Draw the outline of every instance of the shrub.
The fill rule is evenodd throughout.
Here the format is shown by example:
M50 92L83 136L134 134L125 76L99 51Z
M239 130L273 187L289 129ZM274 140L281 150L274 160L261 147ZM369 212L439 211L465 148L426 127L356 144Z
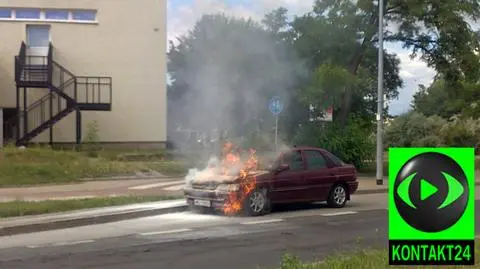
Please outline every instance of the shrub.
M375 150L375 142L371 135L371 130L362 126L362 122L357 120L351 120L345 127L341 127L333 123L310 123L300 128L294 139L294 143L298 145L305 145L324 148L337 156L344 161L354 165L358 168L361 168L364 164L363 160L370 160L374 158Z
M98 145L99 139L99 125L97 121L88 122L86 135L84 141L85 144L83 148L87 151L86 152L89 157L98 157L99 155L100 146Z

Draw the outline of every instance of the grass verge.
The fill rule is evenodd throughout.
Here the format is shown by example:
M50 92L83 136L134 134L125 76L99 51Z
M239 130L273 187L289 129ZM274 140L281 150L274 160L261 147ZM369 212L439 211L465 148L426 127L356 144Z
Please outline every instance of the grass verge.
M284 255L282 259L280 269L395 269L429 269L440 268L440 266L392 266L388 265L388 250L384 249L361 249L349 254L335 255L329 256L323 262L304 263L299 258L289 254ZM480 257L480 251L478 247L480 242L476 241L475 260L478 261ZM459 266L454 268L465 268L478 269L480 268L480 264L476 264L475 266Z
M72 150L54 150L47 148L34 147L25 149L20 149L13 147L5 147L0 153L0 187L43 184L58 184L75 182L83 178L98 178L103 177L133 175L138 172L142 172L147 173L153 171L159 172L168 176L175 176L187 173L184 163L151 158L141 161L137 159L130 161L121 158L117 158L112 157L113 153L109 151L104 158L101 154L97 157L90 157L84 152L79 152Z
M117 197L105 197L65 200L50 200L34 202L26 201L13 201L0 203L0 218L36 215L69 211L83 209L87 209L112 206L116 206L139 203L160 201L165 200L177 199L182 198L177 196L119 196Z

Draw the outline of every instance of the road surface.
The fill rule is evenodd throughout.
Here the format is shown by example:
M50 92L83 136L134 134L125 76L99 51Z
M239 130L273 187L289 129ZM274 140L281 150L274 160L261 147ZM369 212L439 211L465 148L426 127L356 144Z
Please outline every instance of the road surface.
M0 268L14 269L19 268L51 269L60 268L124 269L131 268L154 269L162 268L171 269L194 269L229 268L233 269L278 268L281 255L287 251L309 260L319 260L334 252L367 245L385 246L387 241L387 194L354 195L350 204L342 209L331 209L321 205L282 208L270 215L257 218L226 217L213 215L200 215L188 212L170 214L106 224L12 236L0 238Z

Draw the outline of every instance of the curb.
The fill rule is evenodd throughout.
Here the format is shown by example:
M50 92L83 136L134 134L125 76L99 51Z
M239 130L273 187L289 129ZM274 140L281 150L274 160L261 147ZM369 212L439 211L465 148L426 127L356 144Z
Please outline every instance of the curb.
M182 205L173 207L156 209L148 209L133 211L123 212L112 214L89 216L74 219L70 219L39 223L34 223L15 226L0 227L0 236L7 236L53 230L71 228L90 225L100 224L138 218L170 213L183 212L188 210L188 205Z
M157 179L164 179L185 178L186 175L178 176L157 176L151 175L153 176L125 176L107 177L89 178L85 178L78 180L81 182L100 181L105 181L124 180L138 180Z
M382 189L373 189L361 190L357 190L353 195L371 194L387 193L388 192L388 188L384 188ZM479 186L480 185L480 181L475 181L475 186Z
M388 188L383 188L385 189L372 189L362 190L358 190L352 195L359 195L368 194L372 194L387 193L388 192Z

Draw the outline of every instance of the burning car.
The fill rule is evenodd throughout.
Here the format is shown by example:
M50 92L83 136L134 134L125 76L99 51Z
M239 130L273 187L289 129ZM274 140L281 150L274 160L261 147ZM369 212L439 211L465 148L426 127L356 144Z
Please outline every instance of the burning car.
M241 160L239 152L234 152L232 145L225 145L223 160L212 160L204 171L191 174L187 182L184 192L188 205L195 210L217 210L229 214L236 214L240 213L251 216L263 215L269 212L273 204L304 202L315 202L326 201L331 207L342 208L357 189L358 185L356 168L352 165L347 164L331 153L321 148L301 147L288 150L283 152L277 156L269 169L261 170L257 168L258 162L255 150L250 150L245 162Z

